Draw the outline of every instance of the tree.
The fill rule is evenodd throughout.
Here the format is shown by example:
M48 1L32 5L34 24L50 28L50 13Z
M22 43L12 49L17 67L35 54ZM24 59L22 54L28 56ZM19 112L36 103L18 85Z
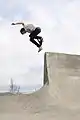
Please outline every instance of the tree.
M12 77L10 80L10 93L19 93L20 87L21 86L16 86L13 82Z

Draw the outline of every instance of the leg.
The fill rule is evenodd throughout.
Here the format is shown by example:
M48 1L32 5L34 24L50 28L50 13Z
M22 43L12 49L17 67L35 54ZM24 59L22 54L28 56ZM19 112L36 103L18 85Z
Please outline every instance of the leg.
M35 39L41 39L43 37L39 36L35 36Z
M41 30L38 26L29 36L30 37L32 37L36 39L41 39L41 37L40 36L36 36L41 32Z
M39 44L35 41L33 37L30 37L30 41L34 44L39 48L40 46L40 44Z
M38 52L40 52L42 49L41 44L42 46L42 40L37 42L39 42L39 44L33 39L37 39L37 40L41 38L40 36L36 36L41 32L41 29L39 27L37 28L29 35L30 39L30 41L34 44L39 48Z
M43 41L43 38L40 36L37 35L41 32L41 28L37 27L35 30L35 32L34 30L31 34L32 37L33 35L35 40L36 38L41 46Z
M35 36L35 40L36 38L40 44L41 45L42 45L43 39L41 36Z

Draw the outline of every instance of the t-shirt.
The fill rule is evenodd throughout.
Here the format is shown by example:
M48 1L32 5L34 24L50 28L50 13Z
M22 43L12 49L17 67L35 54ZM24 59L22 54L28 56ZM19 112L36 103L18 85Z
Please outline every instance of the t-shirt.
M23 26L26 31L26 32L30 33L35 30L36 27L32 24L26 24L28 25L23 24L25 25Z

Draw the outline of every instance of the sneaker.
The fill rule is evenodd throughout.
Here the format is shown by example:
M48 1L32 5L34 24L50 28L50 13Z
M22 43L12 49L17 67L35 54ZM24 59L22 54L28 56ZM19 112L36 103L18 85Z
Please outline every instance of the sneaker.
M40 52L42 50L42 46L40 47L39 48L38 52Z

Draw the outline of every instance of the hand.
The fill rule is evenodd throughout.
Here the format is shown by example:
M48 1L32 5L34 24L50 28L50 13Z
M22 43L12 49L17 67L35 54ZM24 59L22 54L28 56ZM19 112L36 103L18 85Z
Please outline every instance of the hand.
M10 24L13 25L15 25L15 23Z

